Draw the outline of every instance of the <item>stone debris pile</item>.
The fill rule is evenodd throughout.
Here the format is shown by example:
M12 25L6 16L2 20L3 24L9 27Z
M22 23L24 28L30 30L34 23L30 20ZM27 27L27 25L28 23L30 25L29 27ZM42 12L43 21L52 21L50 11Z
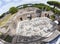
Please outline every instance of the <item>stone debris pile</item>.
M47 31L53 27L54 26L50 23L52 22L51 19L50 19L46 17L41 17L39 18L34 18L31 20L26 20L19 22L16 30L16 34L24 36L37 36L35 35L42 36L46 36L52 32Z

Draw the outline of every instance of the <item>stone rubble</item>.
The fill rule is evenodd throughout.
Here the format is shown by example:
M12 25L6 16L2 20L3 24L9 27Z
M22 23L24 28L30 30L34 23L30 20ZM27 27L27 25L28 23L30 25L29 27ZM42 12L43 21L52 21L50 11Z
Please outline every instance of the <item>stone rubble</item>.
M52 32L48 32L48 30L52 28L54 26L50 23L52 22L51 19L50 19L46 17L41 17L39 18L34 18L31 20L26 20L19 22L16 30L17 32L16 33L17 35L28 36L35 36L36 35L41 36L45 36L51 33Z

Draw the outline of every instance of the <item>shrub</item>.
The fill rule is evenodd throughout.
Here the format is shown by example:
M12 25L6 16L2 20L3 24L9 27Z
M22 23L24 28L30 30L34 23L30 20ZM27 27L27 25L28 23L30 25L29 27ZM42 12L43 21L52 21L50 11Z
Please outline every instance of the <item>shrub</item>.
M5 15L5 13L3 13L0 17L1 18L3 18Z
M10 13L13 14L17 12L18 10L19 9L15 7L11 7L9 10Z
M12 37L8 35L7 35L5 39L3 39L7 42L12 42L13 37Z
M55 16L53 15L52 15L49 17L53 20L55 20Z

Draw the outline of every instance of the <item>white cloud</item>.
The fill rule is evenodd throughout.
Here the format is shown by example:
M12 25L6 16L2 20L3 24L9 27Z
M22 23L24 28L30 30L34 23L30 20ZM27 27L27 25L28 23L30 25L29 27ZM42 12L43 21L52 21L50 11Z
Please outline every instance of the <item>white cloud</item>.
M2 1L0 1L0 7L2 5Z
M39 3L43 1L39 0L20 0L17 2L12 2L7 4L0 8L0 14L1 14L8 11L10 7L15 6L21 5L22 4L33 3ZM16 1L18 0L14 0ZM7 1L8 0L6 0L6 1ZM11 1L12 0L10 0L10 1Z
M19 1L17 0L12 0L15 1Z
M10 7L13 7L21 4L17 3L18 4L14 3L10 3L0 8L0 14L1 14L8 11Z
M10 2L12 0L2 0L5 2Z
M15 0L15 2L11 2L1 7L0 9L0 14L4 13L4 12L8 11L10 7L12 7L12 6L17 6L22 4L26 4L26 3L46 3L48 0ZM5 2L8 2L12 0L4 0ZM0 3L2 3L0 2ZM13 0L14 1L14 0ZM16 1L17 1L17 2Z

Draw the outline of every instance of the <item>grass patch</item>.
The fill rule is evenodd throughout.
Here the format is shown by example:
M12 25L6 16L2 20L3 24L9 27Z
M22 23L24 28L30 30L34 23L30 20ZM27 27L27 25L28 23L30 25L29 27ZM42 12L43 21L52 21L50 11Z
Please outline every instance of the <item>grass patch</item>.
M0 34L1 35L2 35L1 31Z
M0 26L2 26L6 24L12 16L16 15L15 14L11 15L12 14L8 14L8 15L4 17L6 18L2 18L4 19L0 21Z
M0 26L2 26L9 20L12 15L8 14L10 15L8 15L1 21L0 22Z

